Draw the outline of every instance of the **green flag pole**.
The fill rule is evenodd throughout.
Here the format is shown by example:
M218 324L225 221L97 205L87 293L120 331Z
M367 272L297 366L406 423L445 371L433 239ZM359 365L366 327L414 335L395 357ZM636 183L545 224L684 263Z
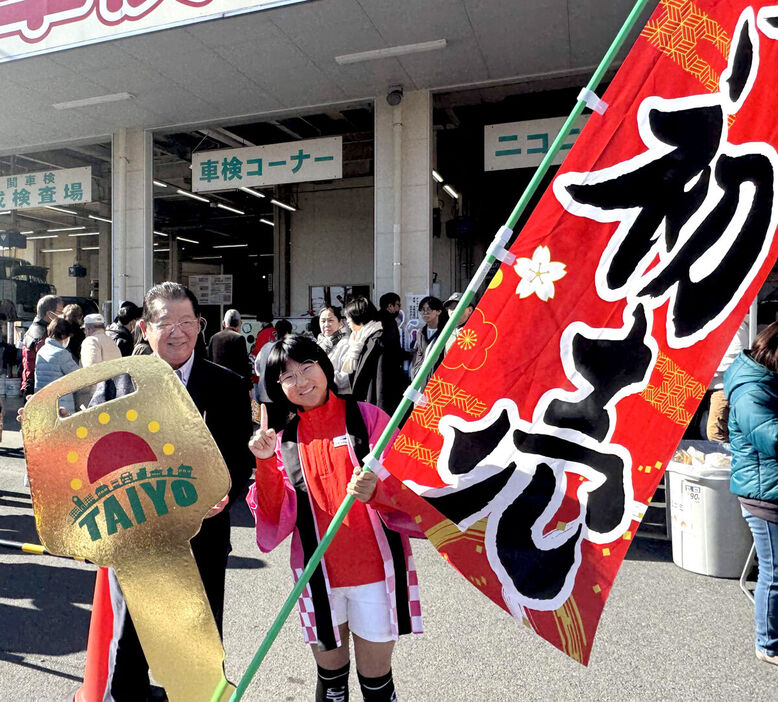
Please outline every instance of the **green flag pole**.
M499 231L475 275L464 292L458 304L391 418L389 423L368 455L361 469L369 470L378 463L378 459L386 448L392 436L414 401L421 404L425 401L422 390L428 376L433 371L435 362L444 350L446 342L455 330L458 320L469 305L494 264L502 254L513 233L513 228L532 198L573 126L582 113L587 103L587 96L593 94L647 4L648 0L637 0L633 8L621 28L549 149L504 226ZM325 552L352 506L355 498L349 495L343 501L297 582L279 612L232 696L229 702L238 702L242 697L280 631L284 623L321 560ZM224 679L211 695L211 702L218 702L228 683Z

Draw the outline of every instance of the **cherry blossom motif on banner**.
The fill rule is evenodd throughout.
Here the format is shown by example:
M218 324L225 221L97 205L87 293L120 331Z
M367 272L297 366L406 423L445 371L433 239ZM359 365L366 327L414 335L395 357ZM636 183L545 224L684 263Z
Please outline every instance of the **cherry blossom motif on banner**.
M778 5L774 2L662 0L602 99L610 107L592 116L512 248L516 261L504 263L425 391L427 402L415 408L383 464L402 483L395 496L446 559L476 587L529 628L579 662L588 663L599 619L619 568L664 471L721 358L776 259L778 140L776 73L778 65Z

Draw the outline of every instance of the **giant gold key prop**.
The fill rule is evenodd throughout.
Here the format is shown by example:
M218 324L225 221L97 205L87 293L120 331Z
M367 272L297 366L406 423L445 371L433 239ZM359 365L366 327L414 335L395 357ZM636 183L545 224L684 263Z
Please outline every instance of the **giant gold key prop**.
M188 541L198 532L203 518L229 492L229 473L220 452L186 390L167 363L152 356L133 356L102 363L70 374L38 391L25 406L22 429L36 523L42 544L53 554L82 558L114 568L151 670L173 702L209 701L212 691L223 681L224 650ZM123 374L129 374L137 389L133 392L64 418L58 414L58 397ZM228 685L221 699L227 701L234 688Z

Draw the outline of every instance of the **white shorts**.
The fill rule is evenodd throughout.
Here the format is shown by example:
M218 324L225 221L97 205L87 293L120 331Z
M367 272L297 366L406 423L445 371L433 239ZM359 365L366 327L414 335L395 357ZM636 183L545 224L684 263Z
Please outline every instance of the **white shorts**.
M391 607L384 580L359 586L331 588L331 598L335 620L338 625L348 622L350 631L363 639L373 642L387 642L395 639L392 633L391 620Z

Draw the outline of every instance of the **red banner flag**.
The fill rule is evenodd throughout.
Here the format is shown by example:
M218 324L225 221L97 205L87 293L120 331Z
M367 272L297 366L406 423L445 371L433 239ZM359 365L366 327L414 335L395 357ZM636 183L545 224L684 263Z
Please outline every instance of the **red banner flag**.
M609 108L593 115L511 250L516 260L503 263L477 308L426 388L427 404L416 407L384 463L405 485L398 498L446 559L487 596L574 659L587 664L599 618L617 572L665 468L726 349L776 258L778 132L775 72L778 65L778 3L725 0L662 0L603 98Z

